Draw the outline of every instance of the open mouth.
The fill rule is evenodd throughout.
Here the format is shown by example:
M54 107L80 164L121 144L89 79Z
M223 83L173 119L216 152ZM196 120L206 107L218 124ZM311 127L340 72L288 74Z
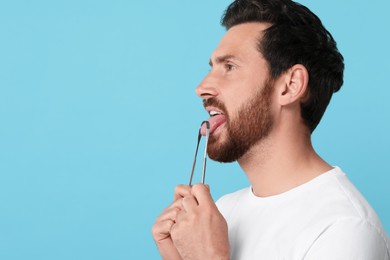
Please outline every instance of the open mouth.
M226 122L226 117L224 113L215 108L210 108L212 107L206 108L210 116L211 117L207 120L210 124L210 135L214 133L214 131ZM206 127L204 124L201 129L201 133L204 137L206 134Z

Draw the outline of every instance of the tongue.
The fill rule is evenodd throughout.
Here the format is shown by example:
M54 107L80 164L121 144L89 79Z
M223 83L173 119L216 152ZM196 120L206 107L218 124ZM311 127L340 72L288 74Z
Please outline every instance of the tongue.
M215 115L217 116L210 117L208 120L208 121L210 124L210 135L222 124L226 121L226 117L223 115ZM206 124L203 124L201 128L201 133L204 137L206 134Z

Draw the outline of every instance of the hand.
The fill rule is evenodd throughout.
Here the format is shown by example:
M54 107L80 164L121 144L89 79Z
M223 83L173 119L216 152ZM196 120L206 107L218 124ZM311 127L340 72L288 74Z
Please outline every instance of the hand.
M228 232L227 223L217 208L210 194L208 187L202 184L192 186L191 193L184 196L181 200L181 210L176 211L176 218L175 222L171 227L170 235L174 245L183 259L199 260L210 259L221 260L229 259L230 255L229 249Z
M167 207L157 219L152 229L152 234L162 258L168 260L182 260L182 259L174 245L170 234L171 228L175 224L178 212L180 212L182 208L182 200L185 196L189 196L191 193L191 187L184 185L180 185L175 188L174 197L174 201L171 205Z

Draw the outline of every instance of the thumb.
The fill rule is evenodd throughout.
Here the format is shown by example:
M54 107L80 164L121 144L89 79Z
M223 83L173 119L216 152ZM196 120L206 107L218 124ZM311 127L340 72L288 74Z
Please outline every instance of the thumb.
M193 196L197 199L199 205L206 204L215 204L210 193L210 189L209 185L199 184L197 184L193 186L191 192Z

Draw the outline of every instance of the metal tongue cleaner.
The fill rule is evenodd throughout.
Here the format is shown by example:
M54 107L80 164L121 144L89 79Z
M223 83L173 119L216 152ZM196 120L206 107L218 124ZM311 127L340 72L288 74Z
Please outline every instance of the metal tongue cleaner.
M202 177L202 184L206 183L205 182L206 165L207 157L207 149L210 132L210 123L207 121L203 121L201 124L198 134L198 137L196 149L193 163L191 173L189 182L189 186L192 186L193 177L196 164L196 161L199 147L200 141L202 136L201 131L203 124L206 124L206 133L205 137L206 137L204 153L203 158Z

